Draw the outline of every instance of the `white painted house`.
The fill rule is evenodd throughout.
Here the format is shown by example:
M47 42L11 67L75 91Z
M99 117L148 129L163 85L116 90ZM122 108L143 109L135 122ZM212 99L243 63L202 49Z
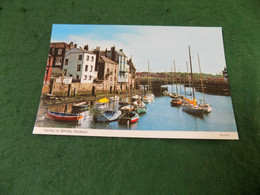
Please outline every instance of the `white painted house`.
M73 48L67 51L66 51L64 59L63 69L65 72L65 76L69 76L77 80L81 83L93 83L93 79L97 78L97 71L95 71L96 58L96 54L87 50L79 48Z
M107 51L107 57L114 61L118 64L118 82L121 83L126 83L128 82L129 72L129 64L128 66L127 61L128 57L124 54L122 49L118 50L115 49L115 46L113 46L110 51Z

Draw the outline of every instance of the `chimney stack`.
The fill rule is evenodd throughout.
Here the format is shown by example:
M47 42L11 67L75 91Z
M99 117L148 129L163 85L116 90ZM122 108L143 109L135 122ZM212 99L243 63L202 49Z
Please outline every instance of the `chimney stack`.
M105 53L105 57L109 56L108 55L108 51L106 47Z
M88 51L89 49L88 45L86 45L83 47L85 48L83 49Z
M115 51L115 46L114 46L112 47L111 48L111 60L115 61L116 62L115 56L116 58ZM118 63L118 62L117 61L117 63Z
M72 49L73 47L73 42L70 42L69 47L69 49Z

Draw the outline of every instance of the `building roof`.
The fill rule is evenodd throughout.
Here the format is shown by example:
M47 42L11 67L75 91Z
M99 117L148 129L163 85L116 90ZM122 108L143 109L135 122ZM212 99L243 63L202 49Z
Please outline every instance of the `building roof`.
M100 57L103 61L104 62L106 63L117 64L117 63L108 58L104 56L100 56Z
M59 48L69 48L69 44L68 44L64 42L51 42L50 45L50 47Z
M126 57L127 57L123 52L119 50L115 50L115 52L116 52L120 55Z
M80 48L75 48L85 53L96 55L96 54L90 51Z

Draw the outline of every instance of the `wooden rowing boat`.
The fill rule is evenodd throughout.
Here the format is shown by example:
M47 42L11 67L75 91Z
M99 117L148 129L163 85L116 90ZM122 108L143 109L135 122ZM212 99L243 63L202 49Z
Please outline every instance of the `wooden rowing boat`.
M129 125L138 121L139 120L139 116L136 112L132 111L130 111L123 113L119 118L118 122L121 124L124 124Z
M67 122L72 122L80 120L83 116L82 116L78 114L63 113L59 112L48 111L47 113L47 117L53 120Z

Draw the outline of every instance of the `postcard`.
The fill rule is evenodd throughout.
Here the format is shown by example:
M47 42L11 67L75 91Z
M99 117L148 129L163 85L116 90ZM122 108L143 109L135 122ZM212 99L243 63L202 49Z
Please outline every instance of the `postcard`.
M55 135L116 137L143 138L194 139L211 139L238 140L238 136L232 104L228 78L227 66L225 60L224 47L221 27L200 27L125 25L85 25L53 24L49 50L46 55L47 63L42 65L46 67L44 78L38 78L43 80L43 84L39 107L35 124L32 134Z

